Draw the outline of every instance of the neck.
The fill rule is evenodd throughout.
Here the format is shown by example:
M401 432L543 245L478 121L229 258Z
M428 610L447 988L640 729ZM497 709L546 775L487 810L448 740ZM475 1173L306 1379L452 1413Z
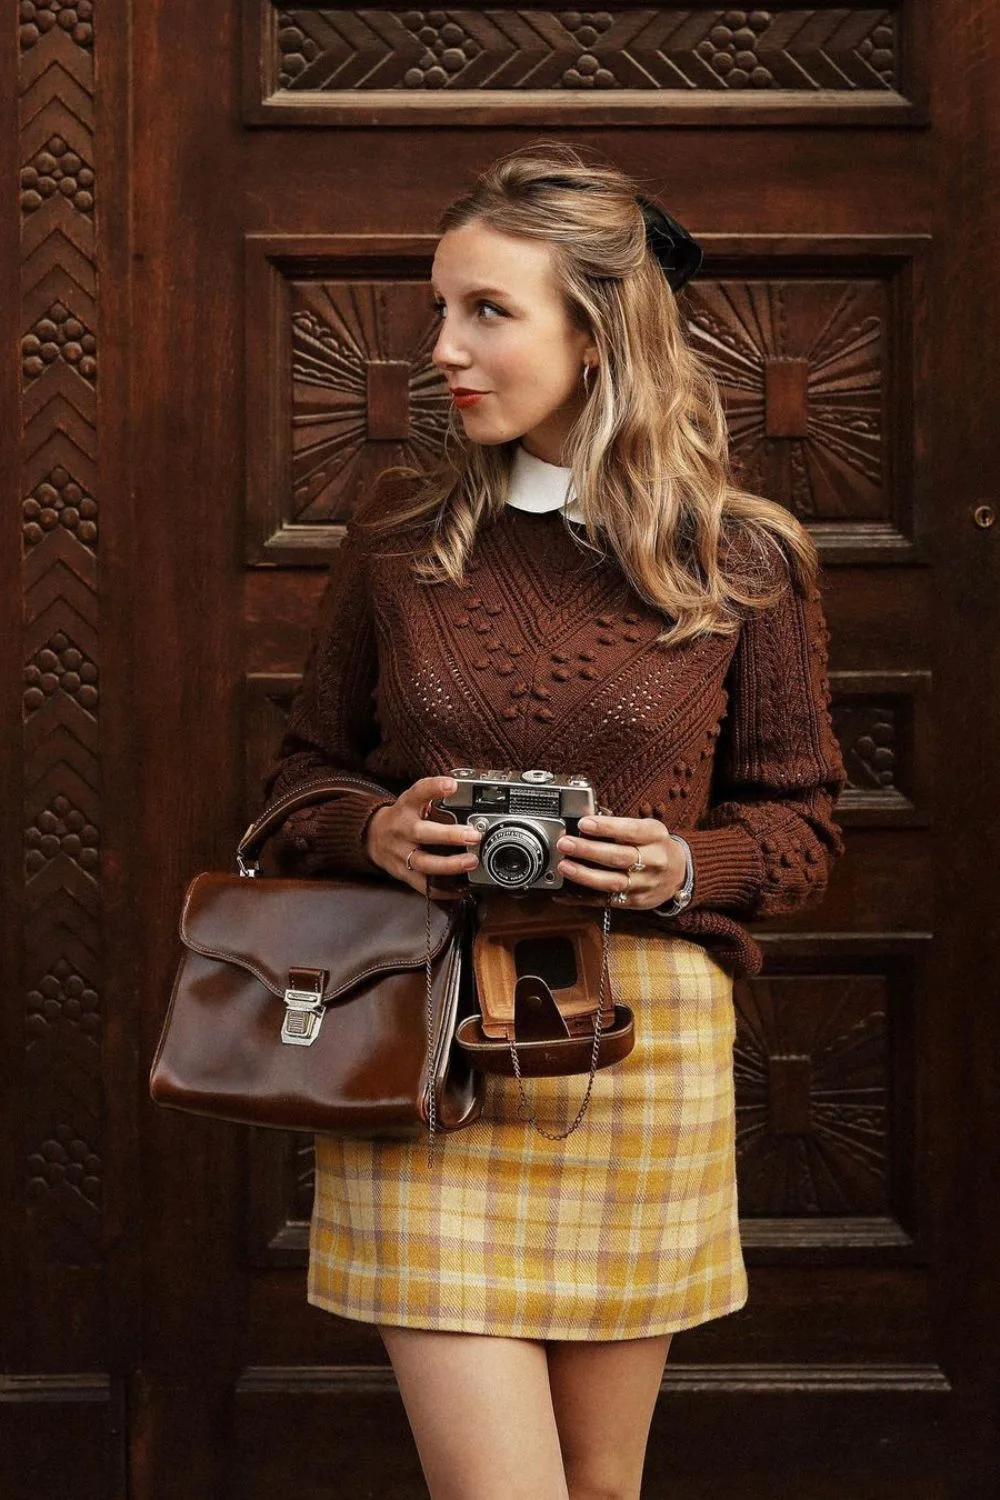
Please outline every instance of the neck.
M535 437L520 439L520 446L530 456L555 467L568 467L562 454L561 447L557 448L554 444L540 444Z
M568 420L565 409L553 414L551 418L520 438L521 446L532 456L544 462L560 467L568 467L564 450L572 428L575 414Z

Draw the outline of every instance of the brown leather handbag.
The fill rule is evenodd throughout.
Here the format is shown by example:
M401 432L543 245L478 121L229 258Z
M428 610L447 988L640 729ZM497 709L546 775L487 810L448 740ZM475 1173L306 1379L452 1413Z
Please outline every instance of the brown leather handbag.
M397 882L355 879L261 877L256 859L267 838L290 811L346 791L383 790L360 776L312 778L273 803L242 837L236 854L239 873L203 872L189 883L180 918L182 954L150 1079L150 1094L156 1103L237 1122L312 1132L407 1137L461 1129L479 1117L484 1080L453 1041L463 1007L472 991L467 957L471 900L467 896L441 905Z
M588 1107L596 1071L624 1059L634 1048L634 1019L630 1007L615 1003L607 979L607 951L610 908L606 903L599 922L591 908L554 904L548 892L518 896L492 891L479 895L473 946L473 965L479 1012L461 1019L455 1039L475 1069L517 1077L522 1118L550 1140L563 1140L579 1126ZM573 1123L563 1132L551 1133L541 1128L523 1089L522 1078L589 1073L586 1093Z

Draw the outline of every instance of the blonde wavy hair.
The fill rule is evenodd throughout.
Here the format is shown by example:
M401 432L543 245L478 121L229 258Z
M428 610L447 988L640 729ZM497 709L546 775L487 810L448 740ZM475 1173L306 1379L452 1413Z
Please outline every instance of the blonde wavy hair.
M803 594L816 587L819 567L815 544L800 522L783 506L739 488L731 472L724 410L715 378L686 340L677 299L648 243L635 183L615 166L587 161L572 146L544 143L500 158L439 218L440 235L474 222L551 245L553 270L572 325L590 334L600 353L591 392L567 439L563 460L570 465L586 534L572 533L580 546L614 557L636 592L671 622L657 638L665 647L707 634L733 635L747 610L771 606L788 586L784 566L777 585L773 566L783 560ZM359 509L358 524L376 533L419 530L424 534L407 553L421 582L465 584L464 567L480 525L499 519L506 501L516 441L487 446L468 440L452 408L439 459L431 468L392 467L379 476L413 479L402 504L377 512L369 502Z

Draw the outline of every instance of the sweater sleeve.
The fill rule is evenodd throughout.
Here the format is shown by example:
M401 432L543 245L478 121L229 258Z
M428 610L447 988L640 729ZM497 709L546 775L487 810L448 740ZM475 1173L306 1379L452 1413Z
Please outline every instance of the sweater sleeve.
M693 906L714 907L747 918L776 916L823 899L832 862L844 852L843 837L831 813L847 779L841 752L833 732L827 671L829 635L817 586L804 595L788 578L787 563L781 565L787 586L776 604L751 613L743 625L726 680L728 703L717 743L710 810L698 829L683 832L691 848L695 874Z
M294 697L277 756L262 784L267 804L317 773L348 771L369 776L364 759L379 739L374 703L378 661L366 550L354 524L349 522L346 536L328 575L301 682ZM269 842L280 874L311 875L326 873L371 875L379 870L367 855L365 844L368 823L376 810L396 800L388 788L385 793L351 792L289 814Z

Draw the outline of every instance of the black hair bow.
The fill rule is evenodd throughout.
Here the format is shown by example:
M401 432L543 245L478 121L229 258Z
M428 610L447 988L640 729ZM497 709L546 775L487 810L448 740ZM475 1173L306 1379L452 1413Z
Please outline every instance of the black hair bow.
M647 197L637 193L636 200L642 212L647 240L673 291L677 294L697 272L702 264L703 250L683 226L657 204ZM560 187L586 191L588 183L570 175L548 174L532 180L530 187Z
M637 195L636 200L643 214L647 240L673 291L677 294L697 272L702 264L703 249L684 228L658 205L645 196Z

